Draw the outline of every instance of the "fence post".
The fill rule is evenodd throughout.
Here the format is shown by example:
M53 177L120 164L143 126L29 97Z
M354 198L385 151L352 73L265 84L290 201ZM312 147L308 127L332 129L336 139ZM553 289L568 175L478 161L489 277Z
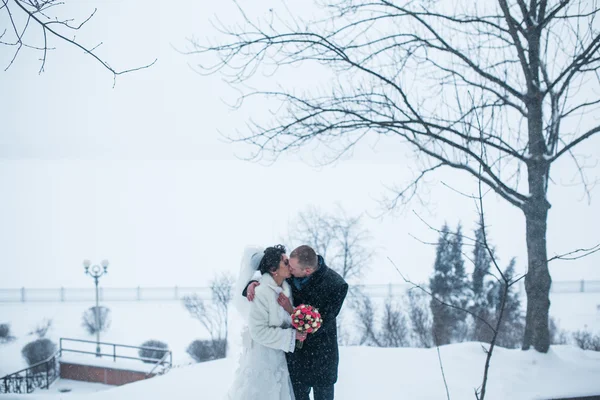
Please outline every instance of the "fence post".
M26 301L25 294L25 289L23 286L21 289L21 301L24 302Z
M139 286L137 288L137 300L140 301L141 299L141 290Z
M585 282L583 278L580 283L580 292L583 292L581 293L585 292Z
M25 376L26 390L27 393L31 393L33 390L32 385L31 387L30 373L30 369L27 369L26 372Z
M61 287L60 290L60 294L61 302L64 302L65 300L65 291L64 287Z
M174 300L178 300L179 296L178 295L178 286L175 286L174 291Z
M117 345L113 344L113 361L116 362L116 346Z

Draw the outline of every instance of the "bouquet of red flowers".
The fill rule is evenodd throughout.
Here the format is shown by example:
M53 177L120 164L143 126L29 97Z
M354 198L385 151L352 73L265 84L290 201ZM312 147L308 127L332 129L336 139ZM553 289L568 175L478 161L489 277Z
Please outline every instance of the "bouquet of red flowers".
M294 309L291 315L292 317L292 325L298 332L315 333L321 326L323 321L318 310L309 305L301 304ZM297 340L296 345L297 348L302 348L303 342Z

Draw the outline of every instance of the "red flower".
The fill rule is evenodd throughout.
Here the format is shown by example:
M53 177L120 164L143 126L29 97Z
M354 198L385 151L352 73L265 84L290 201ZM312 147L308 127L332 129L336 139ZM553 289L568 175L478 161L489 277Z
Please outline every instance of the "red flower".
M314 333L321 327L322 323L322 319L320 314L317 309L309 305L302 304L295 308L292 314L292 326L296 329L300 329L304 332L309 333ZM308 324L308 328L304 327Z

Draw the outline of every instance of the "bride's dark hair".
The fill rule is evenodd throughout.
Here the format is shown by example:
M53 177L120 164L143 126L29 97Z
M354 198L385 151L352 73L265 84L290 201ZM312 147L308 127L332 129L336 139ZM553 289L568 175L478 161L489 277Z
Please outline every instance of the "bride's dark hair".
M264 250L264 255L259 265L258 270L263 274L277 270L282 257L282 255L286 253L286 249L283 245L279 244L272 247L269 247Z

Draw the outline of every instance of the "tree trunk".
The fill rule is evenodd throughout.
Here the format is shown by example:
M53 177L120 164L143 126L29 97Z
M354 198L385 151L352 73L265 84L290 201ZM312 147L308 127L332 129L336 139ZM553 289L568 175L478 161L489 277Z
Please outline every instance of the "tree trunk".
M532 346L538 351L544 353L548 351L550 344L548 321L550 303L549 296L551 281L548 265L546 240L548 211L550 207L547 197L548 181L550 166L546 158L547 152L547 146L544 138L543 95L540 91L540 29L531 29L527 41L529 46L528 53L529 64L524 67L525 78L527 82L528 90L526 103L528 112L527 122L528 126L528 148L530 156L527 162L529 193L529 198L522 208L524 212L526 221L526 239L528 255L528 271L524 281L527 295L527 308L525 332L523 342L523 350L527 350ZM537 14L537 10L534 6L531 10L533 20Z
M528 272L525 278L525 285L527 296L527 303L526 324L522 350L528 350L532 345L537 351L545 353L549 350L550 342L548 322L550 304L549 295L551 279L548 267L546 236L549 205L545 199L536 201L532 198L524 211L526 220L526 237L528 256Z

